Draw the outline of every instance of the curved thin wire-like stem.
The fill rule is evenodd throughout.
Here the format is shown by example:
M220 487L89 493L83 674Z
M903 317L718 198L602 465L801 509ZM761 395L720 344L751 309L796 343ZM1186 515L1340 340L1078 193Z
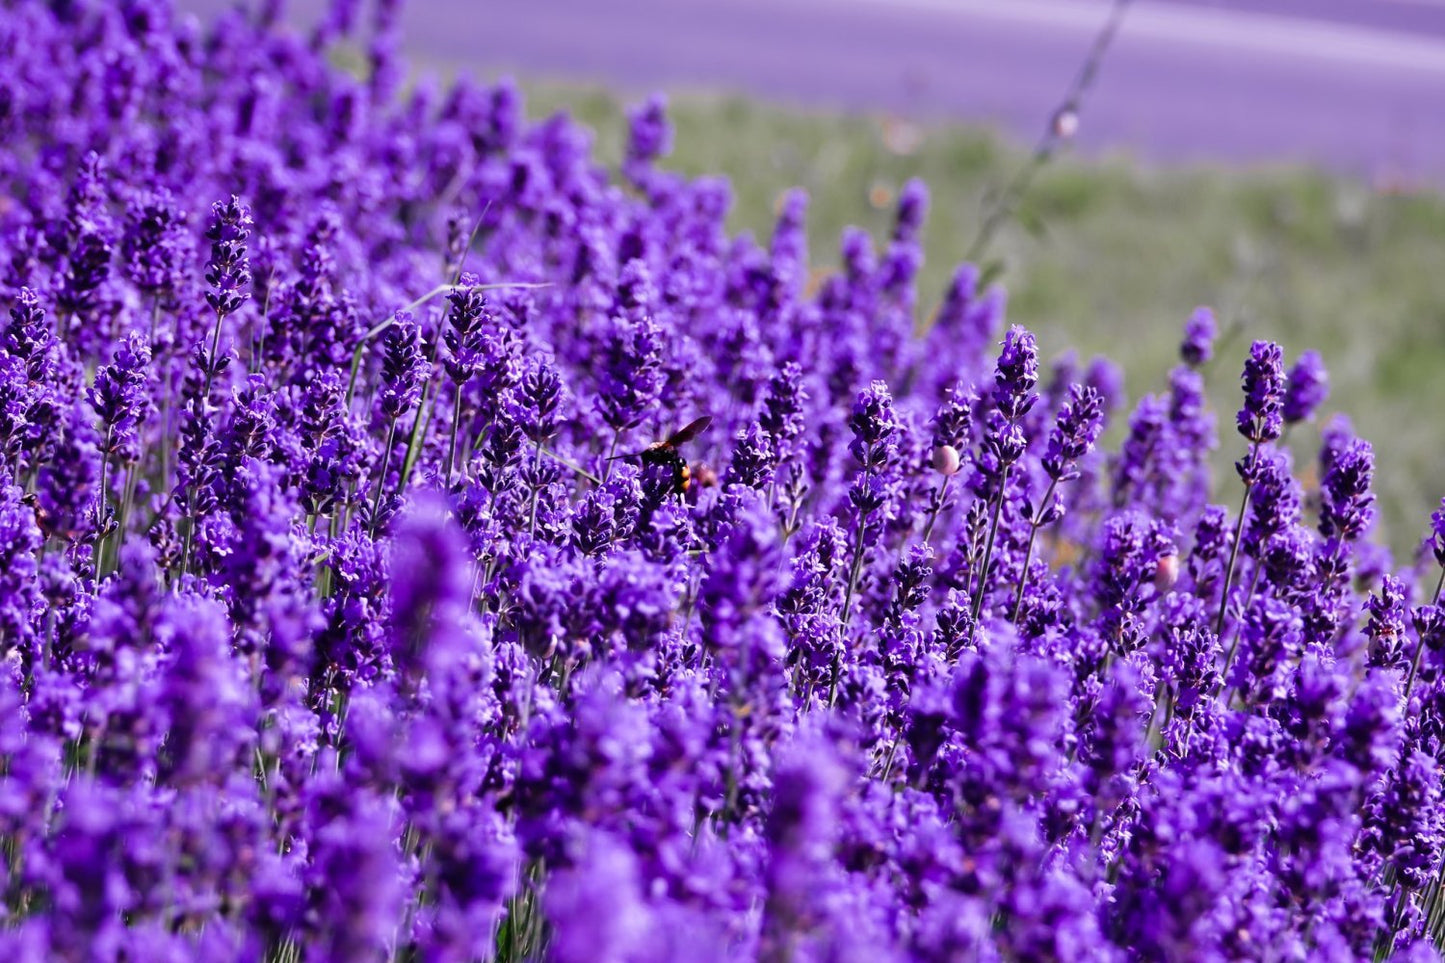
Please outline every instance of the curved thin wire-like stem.
M1018 202L1027 191L1040 170L1055 156L1060 146L1073 133L1059 124L1062 115L1071 114L1077 119L1086 97L1095 82L1105 56L1120 28L1132 0L1115 0L1081 67L1071 82L1030 157L1001 191L994 195L965 257L966 262L977 262L985 253L998 231L1017 208Z
M972 632L976 632L977 623L981 615L984 596L987 590L987 577L1007 488L1011 465L1005 465L1001 472L999 482L999 492L994 504L992 516L985 545L985 549L978 575L978 586L974 595L972 607Z
M938 517L946 501L947 491L951 481L952 475L944 475L937 492L921 537L922 544L928 545Z
M370 519L370 534L374 539L377 527L377 519L379 510L386 484L386 476L395 439L397 420L394 416L390 421L386 442L382 455L382 459Z
M360 366L367 344L395 323L395 312L390 316L374 325L362 334L353 353L349 376L346 399L348 406L353 399ZM420 297L399 308L399 312L409 312L424 304L453 287L455 283L438 285ZM549 287L549 282L499 282L475 286L479 290L489 290L505 288L516 288L525 289Z
M1253 486L1246 481L1245 489L1234 531L1230 554L1221 593L1221 602L1216 621L1216 638L1222 640L1225 620L1227 614L1231 584L1237 560L1243 528ZM1239 638L1237 634L1226 657L1221 677L1226 678L1238 646ZM1252 462L1257 459L1260 443L1255 442L1248 457Z
M1037 511L1034 518L1030 520L1030 531L1018 587L1010 619L1012 623L1017 623L1028 578L1028 572L1037 533L1041 526L1037 521ZM1058 484L1058 479L1052 479L1040 503L1040 511L1049 503Z

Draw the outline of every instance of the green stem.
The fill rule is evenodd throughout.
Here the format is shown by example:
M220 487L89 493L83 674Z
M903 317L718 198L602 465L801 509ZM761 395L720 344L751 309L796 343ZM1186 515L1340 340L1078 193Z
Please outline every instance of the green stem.
M543 452L543 444L538 441L533 463L534 483L531 494L528 534L529 540L534 536L540 489L536 484L536 475L539 471Z
M113 426L108 426L102 454L99 478L99 506L93 556L95 579L98 584L103 574L101 555L105 540L105 528L107 497L107 478L110 452L113 438Z
M1040 526L1037 521L1038 510L1030 521L1030 531L1016 595L1010 621L1016 624L1018 619L1029 573L1029 568L1036 536ZM1039 512L1050 502L1058 483L1058 479L1052 479L1040 503Z
M424 392L409 435L408 447L396 493L400 494L406 487L420 452L421 441L435 400L429 386Z
M842 626L845 632L851 616L851 608L861 572L867 525L871 512L860 514L856 539L853 548L848 582L846 588L841 620ZM842 648L835 652L831 667L828 696L828 704L830 708L836 704L837 689L841 673ZM871 469L865 464L863 474L863 482L865 489L871 474Z
M185 575L188 569L196 520L194 516L187 515L183 519L185 526L185 533L183 537L183 547L177 579Z
M1416 649L1404 690L1404 703L1408 712L1409 698L1422 660L1423 652L1425 648L1424 639L1417 641ZM1441 573L1434 592L1432 604L1438 605L1442 591L1445 587L1445 568L1442 568Z
M119 566L119 555L122 548L125 535L129 504L133 494L134 482L138 464L127 468L126 481L121 487L121 493L117 503L117 521L114 536L109 543L110 566L108 570L116 570Z
M1216 622L1216 637L1221 639L1228 608L1229 592L1237 559L1247 510L1250 499L1252 487L1247 481L1237 519L1229 558L1222 589L1220 607ZM1227 675L1238 644L1237 636L1226 658L1223 675ZM1250 453L1249 458L1251 464L1257 459L1260 443L1255 441Z
M606 484L610 475L610 471L620 440L620 431L615 432L610 444L607 457L603 464L600 484Z
M972 623L971 634L976 632L987 588L987 577L1000 520L1004 500L1006 496L1008 478L1011 470L1011 465L1005 465L1001 471L997 498L994 503L992 516L986 540L984 554L979 568L978 585L974 596L972 608Z
M206 375L202 397L203 406L209 406L214 375L217 368L219 344L223 323L225 315L218 310L209 356L207 360Z
M1013 212L1039 172L1055 155L1066 135L1055 126L1056 119L1064 109L1078 114L1132 0L1115 0L1107 19L1097 35L1087 57L1066 92L1060 106L1051 117L1049 125L1027 161L1002 191L992 197L989 208L981 220L979 230L968 250L965 260L976 263L982 258L995 234Z
M348 406L352 401L361 363L366 345L374 338L395 324L395 313L367 330L361 337L353 353L346 397ZM400 308L399 312L409 312L424 304L453 286L454 282L437 285L425 294ZM503 288L518 288L525 289L549 287L549 282L500 282L475 286L479 290L489 290ZM428 360L435 361L435 349Z
M849 575L842 612L841 621L844 628L848 625L851 613L851 606L861 572L863 552L867 523L872 512L860 514L857 534L853 550ZM863 482L865 489L871 475L870 469L865 465L863 476Z
M929 542L934 526L946 499L946 494L953 475L945 475L938 489L927 521L921 536L921 540L925 545Z
M397 422L397 418L391 418L389 427L373 503L370 522L370 535L374 540L376 532L379 508L386 483L386 476L392 451L394 445Z
M462 406L462 383L457 383L455 392L454 405L446 466L444 477L446 485L450 488L455 462L457 438L459 432Z

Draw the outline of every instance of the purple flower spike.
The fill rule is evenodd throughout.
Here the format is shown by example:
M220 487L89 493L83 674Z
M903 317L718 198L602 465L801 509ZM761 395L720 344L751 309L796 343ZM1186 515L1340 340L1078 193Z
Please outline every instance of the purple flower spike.
M1186 323L1183 340L1180 347L1180 354L1185 363L1196 368L1209 361L1213 355L1213 345L1217 332L1217 325L1214 313L1209 307L1198 307Z
M855 458L866 467L875 468L884 463L891 455L894 449L899 428L892 408L892 398L887 385L881 381L876 381L857 396L848 424L854 436L849 448Z
M1280 436L1283 426L1282 408L1285 382L1282 364L1282 351L1279 345L1272 342L1255 341L1245 365L1241 379L1246 401L1238 413L1236 421L1239 431L1246 439L1257 444L1275 440Z
M1445 613L1432 591L1445 564L1445 500L1412 567L1375 540L1374 453L1337 414L1322 426L1317 466L1295 466L1281 433L1324 412L1328 379L1314 351L1286 369L1278 344L1256 342L1243 369L1241 490L1214 472L1218 420L1206 382L1223 320L1185 303L1179 363L1166 373L1128 370L1157 393L1126 399L1124 371L1106 358L1046 360L984 265L960 264L921 333L928 186L910 179L874 227L809 238L802 190L779 197L772 238L734 233L731 201L758 187L659 167L678 135L659 96L624 118L620 166L568 114L528 115L516 84L403 79L400 0L335 0L309 36L286 31L281 0L260 0L202 25L171 0L0 1L0 493L0 819L5 895L0 947L21 960L697 961L1434 959L1445 938L1438 883L1445 856ZM837 241L837 270L808 260Z
M1367 604L1368 619L1365 631L1370 641L1367 665L1372 667L1385 668L1403 668L1405 663L1406 625L1408 613L1405 586L1395 577L1387 575L1383 580L1378 594L1371 597Z
M1439 565L1445 566L1445 498L1442 498L1440 507L1431 515L1431 535L1428 542L1434 557Z
M1374 462L1373 450L1369 443L1355 438L1335 455L1322 481L1321 489L1320 530L1325 537L1352 541L1367 531L1373 520L1373 508L1374 496L1370 489L1373 478Z
M629 111L629 126L628 163L644 167L659 157L666 156L672 149L673 130L667 116L667 102L664 96L656 93L643 104Z
M1092 450L1103 425L1103 399L1097 391L1087 386L1072 385L1068 398L1060 408L1054 428L1049 437L1047 452L1041 462L1051 480L1062 481L1078 477L1076 462Z
M409 313L398 312L384 336L383 376L379 407L387 418L395 418L412 408L419 401L423 385L431 375L431 366L424 354L419 327Z
M1033 335L1022 326L1014 325L1006 332L996 367L995 378L999 396L999 408L1011 420L1021 417L1032 403L1032 393L1038 382L1039 368L1037 343Z
M151 350L144 337L138 333L132 333L117 349L112 363L100 369L89 393L89 400L106 430L106 445L102 450L108 454L119 454L122 460L129 461L139 457L138 442L139 426L149 407L150 400L146 392L147 370L151 360Z
M207 263L205 279L214 289L206 294L206 301L219 316L233 314L251 295L243 289L251 282L250 264L245 243L250 235L253 224L250 208L233 194L228 201L213 204L213 220L205 236L211 243L211 256Z
M1289 372L1283 402L1282 413L1285 424L1293 424L1310 419L1329 395L1329 378L1320 355L1314 351L1304 351Z

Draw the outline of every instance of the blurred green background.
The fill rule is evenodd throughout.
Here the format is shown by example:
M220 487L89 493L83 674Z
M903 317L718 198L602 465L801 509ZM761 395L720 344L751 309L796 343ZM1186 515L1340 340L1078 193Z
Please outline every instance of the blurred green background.
M1164 387L1184 321L1196 304L1212 305L1229 331L1206 374L1220 423L1217 500L1234 505L1238 485L1228 467L1244 448L1231 423L1239 402L1238 376L1250 339L1269 338L1283 343L1287 364L1308 347L1321 352L1331 373L1332 393L1315 424L1293 433L1297 475L1310 484L1319 426L1332 412L1344 411L1377 452L1376 486L1382 509L1377 538L1393 546L1401 563L1417 548L1445 488L1445 430L1435 418L1445 409L1445 196L1424 191L1389 190L1299 167L1240 168L1147 166L1128 157L1081 158L1063 155L1043 169L1013 219L994 239L988 254L999 260L1010 298L1009 320L1034 330L1047 358L1073 348L1083 358L1104 353L1125 369L1130 400ZM895 193L912 176L926 180L932 195L919 309L924 319L933 312L954 268L973 242L985 206L1027 160L1028 149L975 126L910 124L883 117L797 111L733 97L674 93L668 100L677 138L663 166L692 175L725 174L734 186L731 228L767 239L781 192L799 185L811 194L808 225L815 270L836 266L839 231L857 224L881 239L891 226ZM599 158L615 166L626 136L625 108L643 96L557 83L523 82L531 117L565 108L595 131Z

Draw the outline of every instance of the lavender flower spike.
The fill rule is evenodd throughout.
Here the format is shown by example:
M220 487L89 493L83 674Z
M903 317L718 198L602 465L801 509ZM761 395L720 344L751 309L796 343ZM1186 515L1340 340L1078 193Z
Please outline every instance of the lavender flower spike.
M211 243L211 255L207 265L205 277L214 290L206 293L206 301L219 316L233 314L251 296L244 289L251 281L250 265L245 244L250 235L253 224L250 208L233 194L228 201L213 204L213 220L205 236Z
M1329 378L1320 355L1314 351L1304 351L1289 372L1283 401L1282 414L1285 424L1293 424L1310 419L1329 394Z
M1075 384L1070 389L1069 396L1061 407L1054 428L1049 437L1047 451L1042 460L1043 467L1052 481L1064 481L1077 477L1076 462L1092 450L1103 425L1103 398L1094 388Z
M1217 326L1214 313L1209 307L1199 307L1193 313L1186 324L1183 340L1180 347L1180 354L1185 363L1196 368L1209 361L1213 355L1213 345L1217 332Z
M1245 393L1245 402L1236 419L1239 432L1247 439L1256 444L1277 440L1282 432L1285 379L1282 364L1282 351L1279 345L1272 342L1255 341L1242 373L1242 387Z

